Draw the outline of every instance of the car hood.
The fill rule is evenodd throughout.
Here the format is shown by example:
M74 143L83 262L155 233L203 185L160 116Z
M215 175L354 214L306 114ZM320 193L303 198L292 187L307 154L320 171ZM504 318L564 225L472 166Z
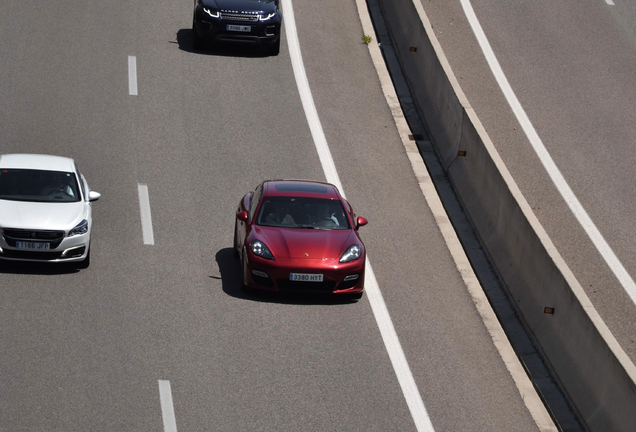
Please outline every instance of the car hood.
M339 259L347 248L352 244L359 244L353 230L318 230L308 229L261 227L256 228L254 232L258 238L262 239L272 252L276 256L283 258L318 259Z
M30 229L63 230L69 230L86 218L86 210L84 202L58 203L48 203L30 202L6 200L0 200L0 227L7 228Z
M269 13L273 13L276 9L275 0L203 0L203 5L218 10L241 11L245 11Z

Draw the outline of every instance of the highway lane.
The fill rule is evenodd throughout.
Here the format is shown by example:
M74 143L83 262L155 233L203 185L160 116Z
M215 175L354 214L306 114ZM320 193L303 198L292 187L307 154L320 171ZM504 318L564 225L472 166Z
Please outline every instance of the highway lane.
M636 272L636 256L632 246L635 234L632 222L636 207L632 191L635 159L631 148L636 136L633 105L636 94L631 77L636 54L636 41L633 24L636 10L625 1L612 6L602 1L570 2L525 2L503 3L477 0L471 3L504 72L527 114L560 171L599 230L633 279ZM636 338L632 327L636 317L636 307L621 284L559 194L533 150L492 75L458 0L450 2L422 2L459 81L513 176L543 225L606 323L632 360L636 359Z
M1 266L0 314L0 430L137 430L162 430L158 380L170 380L178 430L413 430L413 424L366 297L354 304L270 296L247 296L240 290L239 273L231 251L233 212L241 196L266 177L324 178L297 92L286 43L278 57L263 57L254 49L233 48L205 53L191 52L188 30L191 18L190 4L100 3L94 10L72 1L59 5L9 5L0 12L2 37L13 36L17 43L0 47L0 93L5 101L0 112L2 152L44 152L73 156L101 198L94 206L94 246L92 267L82 272L48 266ZM418 386L436 430L537 430L473 305L411 171L364 44L355 6L331 2L316 4L303 0L294 3L309 82L346 194L358 213L371 219L363 234L373 266ZM155 245L143 245L137 190L138 183L148 184ZM137 56L138 97L128 95L127 56ZM28 33L16 19L18 12L52 17Z

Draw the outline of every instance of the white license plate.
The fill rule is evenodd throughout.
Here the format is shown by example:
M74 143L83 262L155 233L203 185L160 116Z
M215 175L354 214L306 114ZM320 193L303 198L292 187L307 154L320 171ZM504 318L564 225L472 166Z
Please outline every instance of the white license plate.
M18 249L37 250L49 250L50 248L50 244L48 243L32 242L16 242L16 246Z
M322 282L323 280L323 274L308 274L290 273L290 280L293 281L315 282Z
M249 26L231 25L227 25L226 29L229 31L246 32L251 32L251 27Z

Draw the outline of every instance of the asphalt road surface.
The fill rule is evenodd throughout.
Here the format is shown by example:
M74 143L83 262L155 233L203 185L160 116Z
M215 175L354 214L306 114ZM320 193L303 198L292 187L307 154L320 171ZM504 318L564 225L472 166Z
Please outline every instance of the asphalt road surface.
M501 2L489 0L470 0L476 15L513 90L556 165L590 218L633 280L636 275L636 232L633 221L636 210L634 195L636 155L633 150L636 139L636 88L633 77L636 58L636 5L624 0ZM460 0L421 1L460 84L507 166L535 213L607 325L631 359L636 361L636 305L621 282L560 195L520 126L491 71L463 10Z
M9 0L0 9L0 153L46 153L73 157L100 198L93 206L92 266L79 272L65 266L1 264L0 272L0 431L163 431L160 380L169 382L178 431L407 431L415 428L366 296L359 302L335 302L322 299L243 294L240 273L231 248L235 207L242 196L265 178L324 178L295 82L285 36L279 57L269 57L255 48L229 47L202 53L191 50L191 2L79 2L21 2ZM294 6L304 63L318 112L347 196L358 214L371 220L361 233L411 370L436 431L529 431L537 429L472 302L415 180L373 68L353 2L296 0ZM148 185L154 244L144 244L137 185ZM137 95L129 94L128 56L136 60Z

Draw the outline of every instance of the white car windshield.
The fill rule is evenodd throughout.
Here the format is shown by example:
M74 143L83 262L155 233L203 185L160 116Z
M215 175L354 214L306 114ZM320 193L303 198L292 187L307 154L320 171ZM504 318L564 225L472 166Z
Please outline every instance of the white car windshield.
M41 202L78 202L81 198L75 174L71 172L67 172L25 169L0 169L0 199L18 201Z

